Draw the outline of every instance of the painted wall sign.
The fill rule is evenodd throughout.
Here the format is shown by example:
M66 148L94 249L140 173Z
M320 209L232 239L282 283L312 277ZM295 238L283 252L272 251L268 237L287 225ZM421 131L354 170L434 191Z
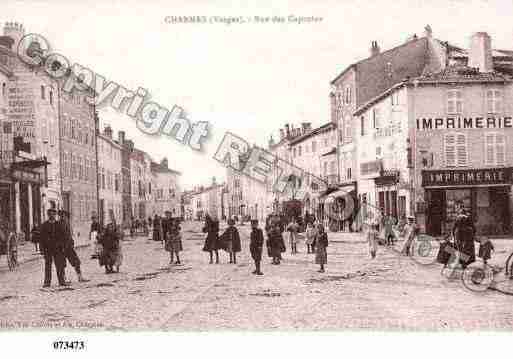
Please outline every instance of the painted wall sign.
M506 185L512 183L512 172L513 168L506 168L475 169L461 170L453 170L449 169L445 170L422 170L422 187L439 186L458 186L489 185L504 184Z
M513 117L447 117L443 118L418 118L416 121L417 130L433 130L456 129L502 129L513 128Z

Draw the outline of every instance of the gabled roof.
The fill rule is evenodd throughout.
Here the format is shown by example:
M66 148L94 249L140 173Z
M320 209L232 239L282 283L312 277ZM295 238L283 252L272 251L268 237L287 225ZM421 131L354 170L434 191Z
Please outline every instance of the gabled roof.
M172 169L170 169L158 163L152 161L151 164L151 170L152 172L165 173L170 173L174 174L181 175L181 173Z
M504 82L512 80L509 76L498 72L479 72L477 69L469 67L465 65L451 65L439 72L431 74L426 74L416 79L419 83L451 83L456 82L462 83L498 82Z
M318 134L326 131L335 128L335 125L331 122L329 122L302 135L290 140L290 145L294 145L300 143L309 138Z

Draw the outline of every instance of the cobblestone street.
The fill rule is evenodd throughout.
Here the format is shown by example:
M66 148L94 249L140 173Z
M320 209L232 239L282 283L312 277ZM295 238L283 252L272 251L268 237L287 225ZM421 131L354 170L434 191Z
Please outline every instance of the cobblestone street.
M337 235L328 248L328 264L326 273L318 274L313 255L306 255L304 245L299 245L300 253L293 256L287 253L281 266L271 266L268 258L264 258L263 266L264 276L254 276L248 249L249 226L239 227L243 241L243 251L236 265L227 264L227 253L221 253L221 265L208 265L208 254L201 251L204 236L198 223L184 225L184 240L183 265L168 267L168 257L161 244L141 237L123 242L124 262L119 274L106 275L95 260L89 259L91 248L79 249L84 272L91 282L78 284L69 264L66 275L73 281L73 287L60 290L54 284L50 290L41 290L43 260L34 260L21 265L16 272L0 272L0 314L2 327L45 327L129 329L201 330L216 329L340 329L379 328L420 330L457 329L510 329L513 325L512 297L495 291L473 292L465 288L459 280L450 280L440 275L440 265L422 266L407 258L398 256L393 250L379 247L376 260L369 259L366 242L357 234ZM499 266L510 251L506 247L509 241L496 241L496 258L491 263Z

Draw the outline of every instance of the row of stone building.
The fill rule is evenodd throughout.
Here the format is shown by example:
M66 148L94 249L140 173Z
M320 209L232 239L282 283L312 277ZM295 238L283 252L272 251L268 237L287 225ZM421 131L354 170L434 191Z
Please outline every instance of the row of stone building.
M185 220L204 220L206 215L215 216L220 220L227 218L228 211L227 206L227 192L225 183L217 183L215 176L209 186L197 186L191 190L185 191L182 193L181 204L181 214Z
M6 23L0 41L0 206L0 217L4 225L26 238L33 227L44 221L48 207L70 211L72 228L77 241L87 240L91 215L96 212L103 220L110 209L114 210L117 221L127 223L134 217L146 218L154 212L160 212L165 208L174 209L177 214L180 208L177 180L179 173L168 168L166 159L159 163L153 162L148 154L136 149L132 141L126 140L122 131L117 139L112 139L112 130L108 127L100 134L97 110L84 99L93 93L62 91L65 79L54 79L41 67L28 65L19 58L16 52L18 44L25 34L23 26L17 23Z
M446 233L451 229L458 208L465 207L471 212L479 234L504 234L512 231L513 181L513 158L510 150L513 139L513 50L493 49L490 35L482 32L472 34L468 48L463 48L435 38L427 25L423 37L412 36L403 44L382 53L376 41L372 43L370 57L350 65L331 81L332 90L330 94L331 118L326 124L314 129L307 122L296 128L288 124L280 132L279 142L271 139L267 147L270 152L309 173L323 179L323 186L303 175L292 182L287 191L276 193L270 183L260 184L228 168L228 196L238 193L235 212L262 218L292 200L301 201L301 211L316 214L318 218L332 218L330 210L344 208L349 195L360 213L372 210L397 217L414 216L423 231L435 235ZM328 221L333 230L348 229L343 221Z

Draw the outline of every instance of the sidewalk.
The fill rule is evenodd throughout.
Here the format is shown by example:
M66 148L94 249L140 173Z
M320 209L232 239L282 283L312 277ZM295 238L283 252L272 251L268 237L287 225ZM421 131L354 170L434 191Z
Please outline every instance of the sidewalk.
M30 262L38 260L43 258L42 254L35 251L35 245L31 242L25 242L18 245L18 264L19 266ZM9 271L7 263L7 256L0 256L0 273L5 271ZM89 242L84 244L80 244L75 246L75 250L76 249L84 248L90 246Z

